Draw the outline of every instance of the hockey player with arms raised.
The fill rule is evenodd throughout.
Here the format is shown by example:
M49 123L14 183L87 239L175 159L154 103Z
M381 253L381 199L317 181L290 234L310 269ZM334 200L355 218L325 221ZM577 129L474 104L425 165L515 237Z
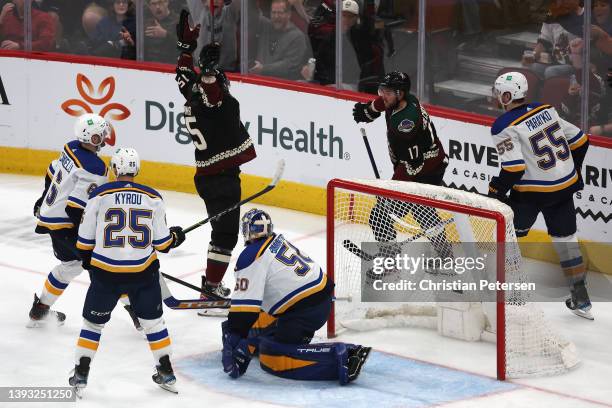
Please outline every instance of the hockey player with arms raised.
M565 303L576 315L592 320L591 305L586 286L586 266L583 261L576 235L577 228L573 194L584 187L580 170L589 145L588 136L575 126L559 117L554 107L538 102L526 103L528 83L524 75L517 72L509 72L498 77L494 83L493 95L499 107L505 111L493 124L491 133L500 158L501 168L499 175L490 181L488 195L509 204L514 212L514 226L518 237L525 237L541 212L570 288L571 296Z
M35 293L33 305L29 313L30 321L27 327L37 327L43 325L51 315L61 324L65 320L65 314L50 309L72 280L82 272L81 260L76 246L78 226L90 192L107 181L107 166L97 155L111 131L110 125L101 116L94 114L84 114L77 119L74 126L76 139L65 144L61 155L49 165L45 179L45 190L34 206L34 215L39 219L35 231L40 234L50 234L54 255L60 262L48 275L39 298Z
M235 272L236 284L232 297L228 320L222 323L223 341L222 360L224 371L234 378L238 378L246 372L256 345L258 349L260 364L263 370L280 377L301 380L337 380L344 385L356 379L370 352L370 348L352 344L340 343L309 344L317 330L323 326L329 317L334 284L327 276L320 266L281 235L274 234L271 217L262 210L252 209L242 217L241 227L246 245L238 259ZM249 331L258 319L261 310L277 318L270 330L256 339L248 338Z
M153 355L157 371L153 377L153 381L168 391L176 392L173 386L176 380L170 361L171 344L163 316L159 271L160 267L156 251L165 252L180 245L186 239L181 227L167 227L164 203L160 194L152 188L133 182L140 169L140 162L137 152L130 148L119 148L111 157L111 167L118 181L103 184L91 193L78 232L78 245L84 265L91 273L91 283L87 292L83 309L83 325L77 344L74 373L68 381L79 392L87 386L90 364L97 350L104 325L110 320L111 314L121 295L125 293L129 296L132 307L143 328Z
M229 93L229 82L223 72L218 69L220 47L219 43L211 43L202 48L198 61L200 73L195 70L192 52L196 49L200 26L190 27L188 21L189 13L183 9L177 29L177 46L181 52L176 69L176 79L180 91L185 98L185 123L195 146L196 173L194 179L197 192L204 201L209 215L216 214L240 201L241 193L239 166L255 158L256 154L253 143L240 119L240 103ZM222 280L229 264L232 251L238 240L240 213L238 209L211 222L212 232L207 254L206 276L202 276L202 288L224 297L228 296L230 291L222 285Z

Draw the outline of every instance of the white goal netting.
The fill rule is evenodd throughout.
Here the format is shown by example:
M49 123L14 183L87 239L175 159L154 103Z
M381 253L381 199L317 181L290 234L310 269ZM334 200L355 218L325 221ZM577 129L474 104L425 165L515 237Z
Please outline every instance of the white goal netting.
M328 327L328 335L333 336L344 330L373 330L389 327L415 326L436 329L443 335L471 340L495 341L498 349L498 378L556 374L566 371L578 363L573 345L555 333L537 304L529 302L529 293L524 291L498 292L484 302L462 300L468 294L463 292L446 292L442 297L435 291L429 295L421 293L418 301L407 301L398 294L398 299L386 298L384 302L363 302L362 298L372 286L371 278L391 282L402 281L402 272L372 276L363 269L363 263L372 261L372 252L362 251L364 243L377 243L390 254L400 251L416 258L424 247L439 257L456 257L458 249L473 257L484 253L497 254L487 260L483 273L489 281L527 282L521 267L521 256L514 229L512 209L498 201L480 195L442 187L413 183L377 180L332 180L328 187L328 268L336 284L335 312ZM416 272L432 281L454 279L439 269L423 268ZM411 248L420 252L410 255Z

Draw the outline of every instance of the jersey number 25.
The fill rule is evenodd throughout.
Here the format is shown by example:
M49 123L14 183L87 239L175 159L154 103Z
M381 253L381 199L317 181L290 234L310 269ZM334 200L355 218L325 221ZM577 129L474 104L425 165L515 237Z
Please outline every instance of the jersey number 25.
M151 243L151 231L149 226L140 223L141 218L152 218L152 210L137 209L131 208L127 214L122 208L109 208L105 214L104 220L108 223L104 229L104 247L124 247L126 236L129 244L134 248L139 249L146 249ZM129 225L130 230L136 235L126 234L119 234Z

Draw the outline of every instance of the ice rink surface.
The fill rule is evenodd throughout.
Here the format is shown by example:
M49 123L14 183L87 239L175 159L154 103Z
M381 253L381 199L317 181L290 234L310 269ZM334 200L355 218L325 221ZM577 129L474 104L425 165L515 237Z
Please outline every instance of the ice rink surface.
M576 344L582 363L570 372L559 376L499 382L495 380L495 346L487 343L469 343L441 337L427 329L389 329L372 332L343 334L337 340L373 346L374 350L359 379L345 388L331 382L296 382L270 376L260 369L257 360L253 360L246 375L233 381L222 372L220 360L222 318L197 316L196 312L165 309L164 314L173 345L173 358L179 394L174 395L160 389L151 381L153 362L146 339L134 329L128 314L119 305L103 332L98 352L93 362L85 397L76 404L85 407L147 407L257 407L261 406L400 407L612 407L612 353L609 347L612 336L612 304L595 302L593 312L596 320L592 322L571 315L561 302L540 304L554 328ZM67 314L66 325L59 327L52 325L43 329L25 328L34 292L40 292L46 276L56 263L48 236L34 233L35 221L30 210L43 189L43 177L0 175L0 274L2 281L0 320L2 324L0 386L66 386L69 372L74 366L74 349L81 325L81 311L88 284L87 272L82 273L68 288L53 308ZM271 214L276 228L319 263L325 264L325 217L259 205ZM198 285L205 261L210 229L205 226L189 234L186 242L172 253L159 255L163 271ZM195 195L162 191L167 207L167 224L187 226L206 217L203 202ZM544 275L561 273L556 265L530 261L526 266ZM198 297L189 289L169 282L170 289L177 298ZM56 404L12 404L0 402L0 406L74 406L74 403ZM230 270L224 281L232 287L233 274ZM591 285L602 277L590 274ZM324 340L322 329L319 340Z

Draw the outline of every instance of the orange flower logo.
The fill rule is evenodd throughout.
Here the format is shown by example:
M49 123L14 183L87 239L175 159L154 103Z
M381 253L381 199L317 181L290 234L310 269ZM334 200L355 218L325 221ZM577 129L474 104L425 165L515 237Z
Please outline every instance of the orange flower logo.
M98 114L105 118L108 114L108 118L119 121L129 117L131 113L128 108L119 103L108 103L114 94L115 90L115 80L113 76L108 77L101 82L95 92L94 87L90 80L84 74L78 73L76 79L77 89L82 99L69 99L62 103L61 108L68 114L75 117L78 117L86 113L94 113L91 105L98 106L102 106ZM106 145L115 146L116 134L114 128L111 123L112 133L106 140Z

